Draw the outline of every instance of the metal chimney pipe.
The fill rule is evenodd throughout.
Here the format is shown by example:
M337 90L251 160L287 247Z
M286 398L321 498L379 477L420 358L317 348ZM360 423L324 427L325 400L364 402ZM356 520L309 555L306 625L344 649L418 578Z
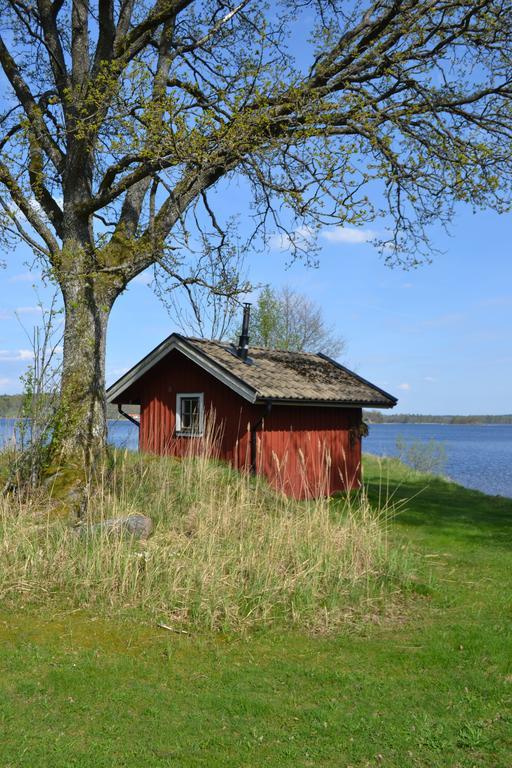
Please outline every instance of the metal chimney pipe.
M244 303L242 329L237 349L237 354L241 359L245 361L248 355L249 341L249 331L250 313L251 303Z

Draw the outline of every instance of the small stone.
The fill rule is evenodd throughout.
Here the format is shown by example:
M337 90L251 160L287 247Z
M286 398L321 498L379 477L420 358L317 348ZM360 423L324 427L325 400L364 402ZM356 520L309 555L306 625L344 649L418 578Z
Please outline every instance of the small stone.
M104 532L115 536L128 535L141 540L146 540L151 534L153 530L153 523L150 517L140 514L132 514L123 517L106 519L101 522L90 525L80 525L78 529L79 535L83 537L92 534Z

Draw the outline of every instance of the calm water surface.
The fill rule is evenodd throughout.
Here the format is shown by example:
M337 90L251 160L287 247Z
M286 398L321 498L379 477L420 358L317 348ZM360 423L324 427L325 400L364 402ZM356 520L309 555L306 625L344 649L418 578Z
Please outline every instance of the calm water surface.
M426 442L432 439L443 444L446 452L447 461L444 473L460 484L483 491L489 494L512 497L512 425L465 425L431 424L375 424L370 426L369 436L363 440L363 450L368 453L392 456L397 455L396 441L398 437L409 443L418 441ZM137 450L138 428L127 421L109 421L109 441L117 446ZM0 447L12 438L14 427L14 419L0 419Z
M363 440L363 450L368 453L391 456L398 455L396 442L399 437L408 443L418 442L426 442L432 439L444 445L447 460L443 473L455 481L467 487L476 489L492 495L500 495L512 497L512 425L400 424L370 424L369 436Z

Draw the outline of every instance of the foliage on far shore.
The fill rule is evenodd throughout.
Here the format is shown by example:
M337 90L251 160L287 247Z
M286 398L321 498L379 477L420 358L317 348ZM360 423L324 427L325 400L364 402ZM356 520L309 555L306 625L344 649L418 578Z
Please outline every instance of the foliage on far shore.
M364 411L364 417L367 422L371 424L387 423L416 424L422 423L443 424L512 424L512 414L505 414L499 415L495 414L481 415L443 415L409 414L383 413L379 411Z
M20 417L22 409L24 394L0 395L0 418L16 418ZM118 419L120 416L116 405L109 403L107 405L107 419ZM139 406L131 405L129 407L130 413L139 413Z
M498 415L494 414L482 415L440 415L383 413L379 411L364 411L364 419L371 424L382 423L426 423L461 424L512 424L512 414L506 414ZM0 398L0 418L17 418L20 414L23 394L2 394ZM107 403L107 419L119 419L119 413L116 405ZM140 407L131 405L129 409L131 413L138 413Z

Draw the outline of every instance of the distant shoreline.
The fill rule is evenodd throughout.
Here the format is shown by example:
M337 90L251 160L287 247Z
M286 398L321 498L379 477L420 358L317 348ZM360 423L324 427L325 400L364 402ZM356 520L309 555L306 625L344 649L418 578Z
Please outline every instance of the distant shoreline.
M0 418L17 418L19 417L23 402L23 394L9 395L3 394L5 395L0 395ZM116 405L112 404L107 404L107 418L114 420L124 420L124 417L120 416ZM130 405L128 409L130 413L139 413L139 406Z
M440 415L411 413L413 414L399 414L377 411L363 410L363 419L369 424L435 424L439 425L452 424L486 425L507 424L512 424L512 414L480 414L466 415L446 414ZM21 410L23 395L0 395L0 418L17 418ZM125 417L121 417L115 405L107 404L107 415L109 419L122 421ZM138 413L140 407L131 405L129 409L130 413Z
M398 420L388 421L373 421L366 419L366 423L370 426L381 425L408 424L413 425L423 425L452 426L510 426L512 423L512 419L508 421L491 422L487 421L453 421L449 422L445 421L402 421Z
M448 425L452 424L463 425L483 425L512 424L512 414L493 414L457 415L403 414L383 413L379 411L363 411L363 419L369 424L427 424Z

